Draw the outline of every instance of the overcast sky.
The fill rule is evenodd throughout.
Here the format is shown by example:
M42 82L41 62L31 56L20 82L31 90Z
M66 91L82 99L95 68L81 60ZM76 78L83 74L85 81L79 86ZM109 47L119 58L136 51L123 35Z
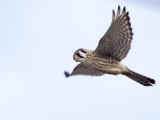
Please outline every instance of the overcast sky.
M4 0L0 2L0 56L0 120L152 120L160 120L160 62L160 37L159 39L160 29L160 9L156 6L160 3L156 1L151 4L148 2L143 1L139 3L138 1L134 2L113 1L101 0L81 0L77 1L73 0L29 0L25 1L21 0ZM152 87L145 87L122 75L115 76L111 75L105 75L100 77L80 76L76 76L66 79L63 73L65 69L70 73L77 64L73 59L73 54L77 49L82 48L93 50L97 47L99 39L104 35L111 23L113 9L117 10L119 4L121 7L125 6L129 14L134 34L131 49L127 57L122 62L131 69L139 73L152 78L156 80L156 84Z

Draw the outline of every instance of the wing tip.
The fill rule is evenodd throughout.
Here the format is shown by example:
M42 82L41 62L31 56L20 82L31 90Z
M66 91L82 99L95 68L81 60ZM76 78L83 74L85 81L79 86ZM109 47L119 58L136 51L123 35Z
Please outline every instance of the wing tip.
M115 19L115 11L113 9L112 14L112 23Z
M156 81L152 79L151 81L150 79L150 83L155 84L156 82Z
M120 5L118 5L118 11L120 11Z
M64 70L64 74L67 79L70 75L70 73L65 71Z
M119 4L118 7L116 19L117 18L120 16L121 9Z
M117 13L116 15L114 9L113 11L112 18L112 22L116 19L120 17L122 17L126 15L128 16L128 12L126 12L126 7L124 6L122 11L121 13L121 8L119 4L118 6Z
M123 9L124 13L126 11L126 7L124 5Z

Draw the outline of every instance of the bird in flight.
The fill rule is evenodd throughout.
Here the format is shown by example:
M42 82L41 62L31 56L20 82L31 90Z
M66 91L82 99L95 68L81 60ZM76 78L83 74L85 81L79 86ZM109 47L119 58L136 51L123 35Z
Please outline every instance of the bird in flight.
M69 77L75 75L83 75L100 76L105 74L109 74L116 75L120 74L124 75L137 82L145 86L151 86L155 84L155 80L148 77L144 76L129 69L128 67L121 63L121 60L125 58L130 48L131 43L133 34L130 21L129 12L126 12L126 8L124 7L121 13L120 6L118 6L117 15L115 15L115 11L113 9L112 21L110 26L108 30L102 38L101 38L97 47L95 50L89 50L82 48L79 49L74 53L73 58L76 62L81 62L74 69L71 74L65 71L64 73L66 77Z

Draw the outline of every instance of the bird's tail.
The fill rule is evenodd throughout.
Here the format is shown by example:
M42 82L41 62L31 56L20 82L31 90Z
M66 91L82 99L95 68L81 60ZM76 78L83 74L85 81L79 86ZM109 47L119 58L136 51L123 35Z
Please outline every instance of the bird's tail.
M147 77L139 74L133 71L128 69L126 73L125 71L123 74L128 77L137 82L145 86L152 86L152 84L155 84L155 80Z

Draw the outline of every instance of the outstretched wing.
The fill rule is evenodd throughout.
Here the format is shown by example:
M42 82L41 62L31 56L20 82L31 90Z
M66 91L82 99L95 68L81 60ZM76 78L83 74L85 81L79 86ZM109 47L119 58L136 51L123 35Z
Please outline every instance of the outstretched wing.
M87 67L81 63L77 65L74 69L72 73L70 75L68 72L64 72L65 76L68 77L74 75L87 75L96 76L100 76L104 74L104 73L96 69L91 69Z
M103 57L111 57L115 59L120 61L121 60L126 57L127 54L130 48L130 46L132 38L133 35L131 26L130 19L128 15L130 13L126 12L126 8L124 6L122 13L120 13L121 11L119 6L118 5L117 15L115 18L115 13L113 9L113 12L112 21L111 25L106 33L101 39L99 42L98 46L95 51L96 52Z

